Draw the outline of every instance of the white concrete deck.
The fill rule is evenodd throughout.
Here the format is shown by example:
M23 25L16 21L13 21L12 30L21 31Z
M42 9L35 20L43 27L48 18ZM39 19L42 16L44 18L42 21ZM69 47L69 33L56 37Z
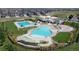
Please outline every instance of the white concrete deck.
M39 47L44 46L42 47L46 46L50 46L50 45L54 43L52 41L51 43L51 38L49 37L44 38L40 37L40 38L30 36L27 34L25 34L21 36L18 36L16 40L18 41L23 40L27 42L39 43L38 44L37 46L27 45L26 45L22 43L18 42L18 44L22 44L22 45L30 47L35 47L33 48L37 47L35 48ZM49 43L45 44L40 44L40 41L47 41Z
M74 30L74 28L66 25L59 25L59 31L62 32L70 32Z

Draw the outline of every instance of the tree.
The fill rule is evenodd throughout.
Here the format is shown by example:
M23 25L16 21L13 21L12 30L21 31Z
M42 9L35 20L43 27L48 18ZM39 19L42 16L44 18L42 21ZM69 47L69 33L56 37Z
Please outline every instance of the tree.
M3 46L4 50L11 51L15 51L16 49L12 44L8 43L5 45L4 44L4 48Z
M5 26L3 21L0 25L1 25L0 28L0 46L2 46L4 41L5 41L6 35L4 34L6 34L5 30Z
M0 32L0 46L2 46L4 41L5 41L5 33L4 32Z
M79 14L76 15L79 20Z
M70 15L68 18L69 20L73 18L73 15Z
M79 40L79 32L76 36L76 41L78 44Z

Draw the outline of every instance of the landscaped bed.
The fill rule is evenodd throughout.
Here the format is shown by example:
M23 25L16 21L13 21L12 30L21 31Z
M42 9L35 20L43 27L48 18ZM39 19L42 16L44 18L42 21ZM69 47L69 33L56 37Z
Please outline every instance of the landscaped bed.
M69 41L70 41L71 37L71 33L69 32L61 32L57 34L54 38L54 40L60 43L65 43Z

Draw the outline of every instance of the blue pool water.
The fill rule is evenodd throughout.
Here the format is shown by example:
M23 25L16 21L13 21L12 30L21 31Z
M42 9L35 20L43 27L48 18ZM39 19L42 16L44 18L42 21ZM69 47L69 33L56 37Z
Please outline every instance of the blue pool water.
M52 32L48 26L42 26L38 28L36 28L36 29L32 31L32 35L35 35L47 37L52 35Z
M26 26L31 24L28 22L18 22L18 23L21 27L25 27Z

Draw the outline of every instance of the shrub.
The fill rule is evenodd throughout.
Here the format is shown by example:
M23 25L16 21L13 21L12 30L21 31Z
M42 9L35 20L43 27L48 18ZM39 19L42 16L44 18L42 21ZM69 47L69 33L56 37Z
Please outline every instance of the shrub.
M8 43L4 45L3 48L4 50L11 51L15 51L15 47L13 45L9 43Z
M5 33L4 32L0 32L0 46L2 46L4 41L5 41Z

